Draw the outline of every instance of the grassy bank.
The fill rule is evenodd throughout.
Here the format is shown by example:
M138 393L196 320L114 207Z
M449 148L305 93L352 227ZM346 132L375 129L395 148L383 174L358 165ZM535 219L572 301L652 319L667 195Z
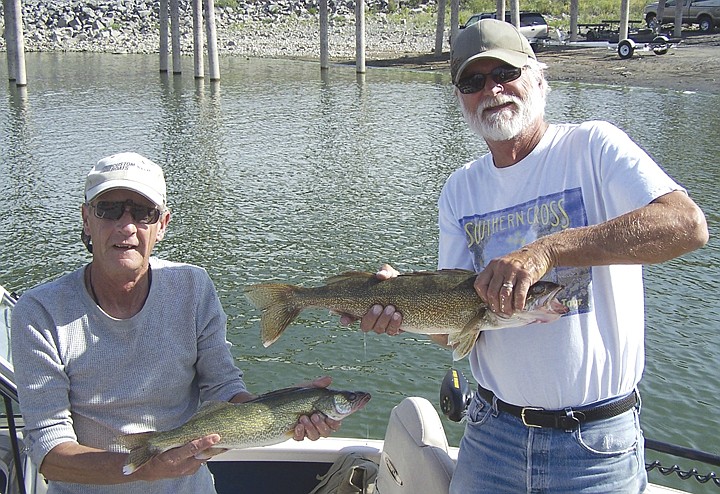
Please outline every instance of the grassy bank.
M598 22L604 19L620 19L620 2L616 0L584 0L579 2L579 22L584 23ZM547 15L549 22L563 20L569 25L570 0L528 0L520 2L520 9L526 11L534 11ZM463 19L463 13L468 16L476 12L490 12L495 11L496 4L495 0L467 0L461 2L461 23ZM630 19L639 20L643 18L643 8L652 0L630 0Z
M522 0L519 8L524 11L531 11L543 13L549 25L561 28L566 31L569 29L570 0ZM616 0L584 0L579 2L579 23L598 23L602 20L611 19L620 19L620 2ZM412 9L418 4L418 0L402 1L391 1L389 3L391 17L407 18L411 17L416 24L423 22L423 17L427 17L426 22L434 22L434 17L429 13L413 13ZM496 8L496 0L461 0L460 5L459 20L462 25L472 14L482 12L494 12ZM643 9L652 0L630 0L630 20L640 20L644 18ZM449 20L449 8L445 19ZM509 8L508 1L505 8Z

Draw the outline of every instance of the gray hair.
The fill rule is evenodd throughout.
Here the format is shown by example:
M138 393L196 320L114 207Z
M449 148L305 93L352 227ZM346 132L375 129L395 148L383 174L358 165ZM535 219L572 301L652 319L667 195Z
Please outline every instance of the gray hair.
M539 84L544 95L546 97L551 90L549 85L545 77L545 69L547 69L547 65L545 63L537 61L536 59L529 58L526 67L527 71L534 80Z

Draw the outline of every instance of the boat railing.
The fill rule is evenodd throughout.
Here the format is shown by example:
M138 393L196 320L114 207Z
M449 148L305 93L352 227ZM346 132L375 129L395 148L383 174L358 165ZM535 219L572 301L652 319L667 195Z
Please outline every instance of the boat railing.
M695 449L685 447L645 438L645 448L651 450L681 458L703 463L714 466L720 466L720 455L709 453ZM714 471L704 474L700 473L695 467L688 470L684 470L676 464L669 467L663 465L657 459L650 462L646 462L646 471L656 470L664 476L675 474L682 480L693 479L702 484L712 482L716 487L720 487L720 479Z
M26 487L23 466L26 463L21 460L21 450L16 419L20 417L15 412L15 407L19 407L19 401L17 387L15 383L11 352L10 337L10 315L17 299L0 285L0 321L2 328L0 332L0 391L3 397L4 413L8 429L17 484L17 493L26 494Z

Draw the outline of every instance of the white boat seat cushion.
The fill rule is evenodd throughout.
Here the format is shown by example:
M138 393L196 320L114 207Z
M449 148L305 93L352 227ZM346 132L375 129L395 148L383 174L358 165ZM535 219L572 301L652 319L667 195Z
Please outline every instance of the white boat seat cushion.
M441 420L433 406L427 399L419 397L407 397L392 410L386 432L376 485L376 493L381 494L394 494L398 493L415 494L443 494L448 492L451 478L456 464L448 453L448 443Z

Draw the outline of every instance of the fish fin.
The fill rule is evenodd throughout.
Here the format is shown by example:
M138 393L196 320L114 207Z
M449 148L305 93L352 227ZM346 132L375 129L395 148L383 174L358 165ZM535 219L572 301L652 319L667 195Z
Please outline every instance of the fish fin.
M473 276L477 274L473 271L461 269L442 269L444 270L432 271L417 271L402 273L398 276L406 277L419 276L436 276L452 274L461 274L469 276ZM331 277L326 280L326 284L340 283L352 278L363 278L380 282L381 280L377 279L375 273L355 271L349 271Z
M474 346L480 334L480 331L461 331L453 338L452 334L449 335L448 342L453 348L453 360L460 360L469 354Z
M196 454L194 457L199 460L208 460L214 456L221 454L229 450L226 448L211 447Z
M303 390L313 388L309 386L292 386L286 388L275 390L270 391L260 395L253 399L244 403L247 403L266 400L266 399L271 398L277 395L282 395Z
M473 271L462 269L443 269L435 271L419 271L403 273L402 272L401 276L412 276L416 275L427 276L436 276L452 274L460 274L470 276L478 275Z
M124 475L130 475L159 453L150 451L149 440L157 433L152 432L147 432L128 434L123 435L116 438L116 442L130 450L128 457L123 468Z
M264 347L268 347L277 340L290 323L301 313L303 307L296 307L293 302L293 295L302 288L286 284L259 284L244 288L245 295L254 306L262 311L260 322L262 343Z
M349 279L356 278L363 278L369 280L375 280L376 278L374 273L357 271L349 271L336 275L330 277L325 280L327 286L336 283L341 283ZM377 281L381 281L378 278Z
M457 361L468 355L471 351L480 334L485 311L483 310L477 313L465 326L460 332L452 333L448 334L448 342L453 348L453 359Z

